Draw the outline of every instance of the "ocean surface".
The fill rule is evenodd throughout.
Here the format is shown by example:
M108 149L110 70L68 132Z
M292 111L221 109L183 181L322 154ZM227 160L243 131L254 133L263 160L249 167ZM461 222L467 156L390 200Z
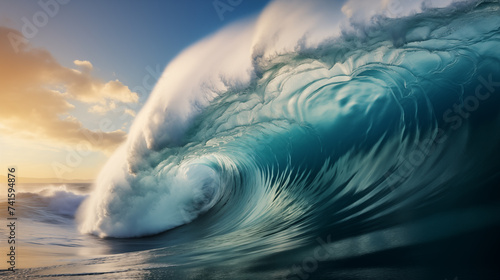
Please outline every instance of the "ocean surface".
M94 184L19 185L18 201L18 269L16 273L0 272L0 277L55 279L485 279L500 279L500 109L500 5L498 1L386 1L378 6L368 1L275 1L259 15L231 25L185 50L169 65L132 126L127 141L113 154ZM7 235L7 229L0 226L0 233Z

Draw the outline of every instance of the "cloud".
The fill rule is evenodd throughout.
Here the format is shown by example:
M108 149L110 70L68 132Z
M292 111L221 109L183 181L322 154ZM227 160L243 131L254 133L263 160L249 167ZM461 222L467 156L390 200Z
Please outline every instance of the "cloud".
M89 72L93 69L93 65L88 61L76 60L75 59L74 64L83 68L82 69L86 70L85 71Z
M116 103L134 103L138 101L138 95L127 87L117 80L105 82L91 75L94 66L88 61L74 60L77 70L61 66L47 50L35 48L25 41L21 44L13 46L7 38L19 38L23 35L16 30L0 26L0 47L0 56L2 60L0 67L0 120L1 124L0 129L2 135L20 136L35 139L45 139L57 144L78 144L86 140L94 150L111 151L125 139L126 135L124 131L119 130L108 132L90 130L84 127L79 120L69 115L70 110L75 107L69 102L74 100L86 103L94 108L89 110L98 113L103 113L116 107Z
M92 64L88 61L75 60L74 64L78 66L83 71L79 71L74 69L63 68L70 71L66 71L61 75L62 81L66 86L66 94L71 98L88 103L104 103L108 100L114 100L125 103L134 103L138 101L138 96L136 92L131 92L129 88L121 83L119 80L110 81L105 83L91 76L91 72L93 68Z
M101 105L97 104L91 107L88 111L91 113L104 114L108 112L108 111L115 110L116 108L116 103L112 101L111 102L107 102L105 105ZM128 110L127 108L125 111Z
M125 111L125 113L130 115L130 116L134 117L136 116L136 112L134 110L130 109L125 109L124 113Z

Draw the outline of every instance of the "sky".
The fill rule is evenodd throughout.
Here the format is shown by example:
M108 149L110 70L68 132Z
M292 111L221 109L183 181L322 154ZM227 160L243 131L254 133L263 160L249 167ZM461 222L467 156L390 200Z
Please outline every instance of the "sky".
M129 127L167 64L185 48L225 26L237 21L256 16L264 8L268 1L232 0L181 0L175 1L81 0L0 1L0 169L5 170L10 166L17 166L18 176L33 178L54 178L60 181L83 180L92 181L109 156L126 138Z

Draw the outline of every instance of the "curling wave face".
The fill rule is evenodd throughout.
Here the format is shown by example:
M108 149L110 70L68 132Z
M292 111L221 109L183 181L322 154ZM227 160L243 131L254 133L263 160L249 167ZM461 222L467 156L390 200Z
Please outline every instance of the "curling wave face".
M299 247L318 236L334 231L337 240L400 224L457 207L467 197L472 208L483 203L493 180L498 179L499 134L500 50L500 4L496 1L411 1L397 5L389 1L351 1L343 3L323 1L277 1L268 6L259 17L229 27L189 48L169 65L131 129L127 142L115 152L100 174L95 190L79 209L80 230L103 237L136 237L155 234L189 223L196 226L204 236L217 239L218 249L276 252ZM440 236L451 235L456 228L450 227L449 232L439 232ZM216 249L207 241L206 252Z

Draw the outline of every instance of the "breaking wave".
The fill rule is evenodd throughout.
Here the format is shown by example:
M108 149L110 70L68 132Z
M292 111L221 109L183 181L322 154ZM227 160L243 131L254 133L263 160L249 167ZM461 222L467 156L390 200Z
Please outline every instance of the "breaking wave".
M167 68L132 127L126 143L115 152L100 174L94 191L79 209L80 231L104 237L137 237L156 234L189 223L194 224L206 236L234 241L217 244L245 250L254 245L267 252L278 252L298 247L331 231L338 240L407 223L413 220L465 208L480 211L485 205L498 204L498 194L493 190L500 173L499 156L500 22L499 3L495 1L368 1L351 0L344 3L333 1L275 1L258 16L233 25L205 39L184 51ZM463 223L464 230L499 222L486 218L475 223ZM436 236L453 235L457 227L450 226L435 232Z

